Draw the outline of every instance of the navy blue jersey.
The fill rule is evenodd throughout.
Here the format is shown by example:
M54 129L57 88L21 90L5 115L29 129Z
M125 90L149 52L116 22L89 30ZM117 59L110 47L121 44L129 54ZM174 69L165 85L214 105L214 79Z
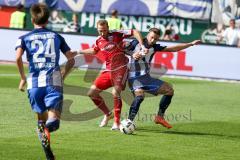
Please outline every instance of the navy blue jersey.
M60 56L60 52L65 53L70 50L69 46L66 43L63 37L56 33L52 31L45 28L39 28L35 29L29 33L24 35L19 38L16 45L16 49L21 48L26 52L26 56L29 63L29 75L27 81L28 89L40 87L51 86L62 86L62 82L59 63Z
M161 51L166 48L166 46L162 46L159 44L155 44L151 46L148 45L146 37L143 41L143 46L144 44L145 48L149 49L149 53L144 56L139 60L136 60L132 57L130 57L130 64L129 79L135 78L141 76L142 76L150 72L150 64L154 55L156 52L157 51ZM139 43L135 38L134 40L130 42L129 52L127 54L131 55L136 52L139 52L141 48L140 44Z

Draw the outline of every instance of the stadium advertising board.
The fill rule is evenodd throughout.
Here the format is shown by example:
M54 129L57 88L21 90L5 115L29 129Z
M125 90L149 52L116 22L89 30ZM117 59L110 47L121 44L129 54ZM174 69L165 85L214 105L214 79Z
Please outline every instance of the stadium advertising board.
M123 28L128 29L136 29L140 31L145 36L149 29L153 27L160 28L162 32L162 37L167 27L172 26L175 33L179 35L181 41L188 41L196 39L200 39L202 37L202 33L209 28L209 24L204 21L198 21L190 19L177 18L169 17L160 17L140 16L127 16L123 15L119 16L122 21ZM79 23L81 27L81 33L89 35L97 35L96 28L95 29L96 24L99 19L104 19L110 16L106 14L92 13L79 13L78 15ZM67 26L68 23L71 23L72 19L72 12L53 11L49 20L48 28L58 31L63 32ZM27 23L26 25L27 29L32 29L31 19L29 13L27 15ZM210 41L205 41L208 42Z
M163 34L167 28L171 27L174 33L178 35L179 39L177 40L180 42L185 42L190 41L196 39L201 39L203 43L210 43L214 44L218 43L217 36L223 33L225 27L220 24L212 24L207 21L201 21L192 19L188 19L172 17L166 17L134 16L130 16L122 15L118 17L121 18L123 27L126 29L132 29L130 28L138 29L144 36L147 32L150 27L156 27L161 29L161 38L163 38ZM92 13L81 12L83 13L78 13L78 17L80 28L78 34L97 35L95 27L97 20L107 18L110 16L106 14ZM49 28L58 32L64 32L68 30L68 25L72 24L72 18L73 12L59 11L53 10L50 17L49 22L48 28ZM2 12L0 10L0 16L4 17L0 23L0 26L5 27L9 27L10 20L10 16L14 9L7 7L3 7ZM33 27L31 23L30 15L28 10L25 12L27 13L26 24L26 29L32 29ZM219 43L225 45L225 39Z
M240 70L239 72L240 65L239 61L240 57L239 50L238 48L217 46L199 45L200 46L195 46L179 52L174 53L170 52L161 52L157 53L153 59L152 64L153 68L151 72L156 76L160 76L166 73L166 74L186 76L192 76L225 79L240 80ZM2 44L2 52L0 55L0 60L5 60L14 61L15 59L14 48L17 38L27 32L19 31L0 29L0 34L6 38L1 40ZM73 50L81 49L85 49L91 47L95 42L96 37L94 36L71 35L67 34L62 34L62 35ZM84 67L93 63L95 67L96 66L102 67L101 61L89 56L84 56L79 58L79 61L77 65ZM163 45L171 46L178 43L166 42L159 42ZM62 56L61 63L63 63L66 61Z

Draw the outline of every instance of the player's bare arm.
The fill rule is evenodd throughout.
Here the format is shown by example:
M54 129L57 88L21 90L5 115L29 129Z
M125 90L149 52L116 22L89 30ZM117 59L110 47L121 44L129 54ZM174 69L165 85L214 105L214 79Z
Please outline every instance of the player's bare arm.
M199 40L195 40L189 43L184 43L173 46L166 47L163 51L172 52L174 52L182 50L190 47L196 45L200 44L202 42Z
M63 70L61 71L63 79L64 80L70 72L73 67L75 63L74 57L80 54L95 54L98 52L93 49L95 48L90 48L88 49L76 51L72 52L74 51L69 51L66 53L65 54L65 55L68 60Z
M23 63L22 58L22 56L24 52L22 48L18 48L16 51L16 62L17 66L21 79L19 85L19 87L18 87L20 91L25 91L25 88L24 90L26 82L26 77L24 71Z
M88 48L90 49L86 49L77 51L77 54L96 54L97 52L97 51L93 49L95 48Z
M77 51L72 52L74 51L68 51L65 53L66 59L67 57L67 62L64 68L64 69L61 70L61 75L62 73L63 80L65 80L66 76L69 74L75 63L74 57L77 55Z
M143 45L143 40L142 36L139 31L135 30L133 30L133 35L138 41L140 45Z

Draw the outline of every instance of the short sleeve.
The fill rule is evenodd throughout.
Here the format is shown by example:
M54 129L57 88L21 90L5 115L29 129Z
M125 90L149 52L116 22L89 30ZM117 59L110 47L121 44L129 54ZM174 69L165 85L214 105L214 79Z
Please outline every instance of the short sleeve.
M61 43L60 45L60 49L63 54L67 53L65 52L72 50L70 48L63 37L59 35Z
M155 52L156 51L161 51L165 49L167 47L165 46L161 46L160 44L156 44L153 46Z
M135 39L131 41L129 45L126 49L127 50L126 54L131 56L131 54L132 56L135 52L140 51L140 47L139 42Z
M135 39L131 41L129 46L128 49L130 51L134 51L135 49L135 48L139 42Z
M17 50L17 48L22 48L25 52L26 46L22 38L19 38L16 43L15 50Z

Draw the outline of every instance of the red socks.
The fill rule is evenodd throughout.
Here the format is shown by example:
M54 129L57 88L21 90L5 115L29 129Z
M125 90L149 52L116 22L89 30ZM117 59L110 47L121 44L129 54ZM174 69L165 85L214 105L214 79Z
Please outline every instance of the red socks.
M109 115L110 113L110 112L103 99L101 96L97 96L99 97L91 97L91 98L94 103L105 115Z
M120 124L121 115L122 103L121 97L114 97L114 119L115 123Z
M116 97L112 98L114 99L114 122L118 124L120 124L121 116L122 102L121 97ZM91 97L91 98L94 103L105 115L109 115L111 113L105 103L102 97L100 96L96 97Z

